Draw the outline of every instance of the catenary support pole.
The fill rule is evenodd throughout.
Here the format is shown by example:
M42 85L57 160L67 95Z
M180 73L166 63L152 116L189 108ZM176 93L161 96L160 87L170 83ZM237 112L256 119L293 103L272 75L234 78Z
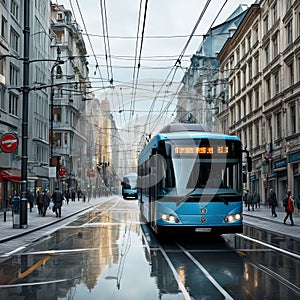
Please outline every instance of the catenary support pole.
M27 173L28 151L28 97L30 88L29 87L29 52L30 30L29 24L30 20L30 0L24 0L24 50L23 73L23 98L22 121L22 148L21 171L21 191L20 214L20 228L27 228L28 224L27 219L28 219L27 212Z

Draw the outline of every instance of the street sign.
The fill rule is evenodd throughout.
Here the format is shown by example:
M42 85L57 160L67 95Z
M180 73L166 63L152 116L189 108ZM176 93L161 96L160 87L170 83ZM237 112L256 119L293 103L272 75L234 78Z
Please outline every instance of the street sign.
M18 143L18 138L15 134L9 133L5 133L1 136L0 141L0 148L1 148L3 152L8 152L6 153L13 152L17 149Z

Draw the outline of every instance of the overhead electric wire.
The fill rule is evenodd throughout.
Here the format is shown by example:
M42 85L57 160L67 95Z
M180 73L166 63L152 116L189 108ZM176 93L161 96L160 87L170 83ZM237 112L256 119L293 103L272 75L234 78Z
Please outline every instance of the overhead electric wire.
M80 6L78 2L78 0L76 0L77 7L81 18L82 23L88 39L91 50L96 63L96 70L98 70L100 78L101 79L103 79L99 65L97 58L95 54L95 53L91 40L87 30L86 24L85 24L84 20ZM71 0L69 0L70 5L72 8L73 9L72 5ZM73 11L74 17L75 19L75 15ZM104 87L104 82L103 85ZM76 22L77 24L77 21Z
M148 8L148 0L145 0L145 4L143 22L141 35L141 39L139 47L139 55L137 65L137 71L133 80L134 86L132 98L132 105L133 111L132 116L134 113L135 100L136 94L136 90L138 83L140 67L141 67L141 59L143 46L145 30L146 23L146 19ZM141 13L140 15L141 10L141 6L142 0L141 0L140 5L139 19L139 23L137 24L140 24L140 19ZM139 27L137 32L138 33L139 33ZM137 43L138 41L138 35L137 36ZM136 46L136 50L137 52L137 48ZM136 60L135 63L136 65Z
M213 25L217 19L224 8L226 4L228 1L229 0L225 0L225 1L222 6L219 10L219 11L213 21L209 28L211 29L213 26ZM169 102L165 109L168 109L170 105L170 102ZM174 110L173 114L174 113L178 111L178 110L177 106L176 109L175 107L176 111ZM199 100L196 96L195 100ZM167 115L168 114L165 114L165 119ZM198 68L202 70L204 69L202 68ZM158 119L154 120L154 124L155 122L155 121ZM189 98L191 98L190 96ZM188 111L187 113L189 113ZM207 82L206 83L207 85Z
M207 1L190 35L183 49L177 59L172 69L169 73L161 88L161 90L163 86L168 79L171 74L173 69L174 69L174 73L171 81L170 84L171 85L177 70L181 65L181 59L182 59L184 54L187 49L188 45L189 45L192 38L195 33L196 30L206 11L211 1L212 0L207 0ZM149 113L146 120L145 125L145 133L146 131L146 126L149 125L150 125L149 118L150 120L150 115L154 107L156 100L157 97L155 97L150 108ZM149 131L153 131L151 130L149 129Z
M104 42L105 56L107 72L107 75L109 79L110 84L113 85L113 74L111 58L110 46L108 29L107 14L106 5L106 1L104 0L100 0L100 7L102 24L103 38Z
M136 79L135 81L136 76L137 60L138 46L140 27L141 20L142 2L144 0L140 0L139 10L138 17L137 30L135 47L134 62L133 72L132 83L133 94L131 96L131 108L133 108L134 104L134 97L135 85Z

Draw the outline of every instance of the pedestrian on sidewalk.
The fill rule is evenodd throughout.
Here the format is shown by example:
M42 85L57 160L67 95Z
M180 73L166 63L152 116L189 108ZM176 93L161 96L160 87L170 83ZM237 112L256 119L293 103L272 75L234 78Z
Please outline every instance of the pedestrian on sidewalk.
M74 189L72 187L71 194L71 201L74 202L75 202L76 194Z
M246 190L243 196L243 201L245 205L246 208L247 206L247 200L248 192L250 191Z
M33 193L29 190L31 189L27 188L27 199L29 203L30 212L32 212L32 209L34 205L34 198Z
M258 192L254 191L253 196L253 198L255 209L260 208L260 196Z
M43 211L43 198L42 200L43 196L42 193L39 191L37 191L37 196L36 201L38 209L38 214L41 215L42 215Z
M270 191L269 195L267 199L268 202L271 207L271 212L272 216L277 217L276 210L276 208L278 205L276 194L271 188Z
M67 205L69 204L70 194L69 189L66 189L64 193L64 198L66 199Z
M82 195L81 189L78 189L77 194L78 200L79 202Z
M50 204L50 196L46 188L45 190L44 188L42 200L43 204L42 211L42 216L44 217L46 214L46 212Z
M53 193L51 198L52 198L54 205L53 211L56 213L56 217L61 217L61 209L63 202L63 196L61 192L58 187L56 187Z
M284 219L284 224L286 224L287 219L290 218L291 223L292 227L294 225L293 216L292 216L294 209L294 200L292 196L291 191L288 191L287 196L287 197L286 201L283 201L285 207L286 217Z
M254 207L253 194L248 191L250 190L247 190L247 199L248 211L250 211L250 206L252 209L252 211L254 211Z

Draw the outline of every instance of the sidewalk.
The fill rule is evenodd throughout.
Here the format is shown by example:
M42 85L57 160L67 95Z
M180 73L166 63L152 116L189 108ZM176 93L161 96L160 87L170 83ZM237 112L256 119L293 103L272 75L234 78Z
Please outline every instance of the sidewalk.
M6 221L5 221L5 216L3 211L0 212L0 244L11 240L17 237L19 237L38 230L60 222L69 218L81 211L85 211L99 204L104 201L109 199L109 197L103 197L99 198L93 198L89 201L83 202L82 199L78 202L77 197L75 202L69 201L69 204L64 203L62 207L62 214L61 218L57 218L55 214L49 208L45 217L38 214L38 210L36 204L33 208L31 213L29 210L27 210L27 228L13 228L13 219L11 210L6 212Z
M243 211L244 219L244 224L249 224L254 227L276 232L289 237L300 241L300 213L296 207L293 214L293 218L295 226L290 226L290 222L289 218L286 222L287 225L284 224L283 221L286 215L283 207L276 207L276 211L277 217L273 217L271 213L271 208L265 205L261 205L261 207L254 210L255 211L249 211L245 206Z
M6 217L6 222L4 222L4 213L0 211L0 244L12 240L17 237L24 236L30 233L57 223L58 227L60 222L69 218L80 212L86 211L99 204L108 200L112 197L116 197L117 196L93 198L89 201L83 202L82 200L73 202L70 201L68 205L65 202L62 208L62 218L57 218L53 212L49 209L45 217L38 215L37 208L35 205L33 211L28 213L28 217L27 228L13 228L12 212L7 210ZM290 226L290 219L287 220L287 225L283 225L283 220L286 215L282 207L276 207L277 217L273 217L271 214L271 210L268 206L262 205L261 207L253 211L249 211L244 207L243 216L244 214L244 223L255 227L262 228L286 235L292 238L300 239L300 214L296 208L293 217L295 226Z

